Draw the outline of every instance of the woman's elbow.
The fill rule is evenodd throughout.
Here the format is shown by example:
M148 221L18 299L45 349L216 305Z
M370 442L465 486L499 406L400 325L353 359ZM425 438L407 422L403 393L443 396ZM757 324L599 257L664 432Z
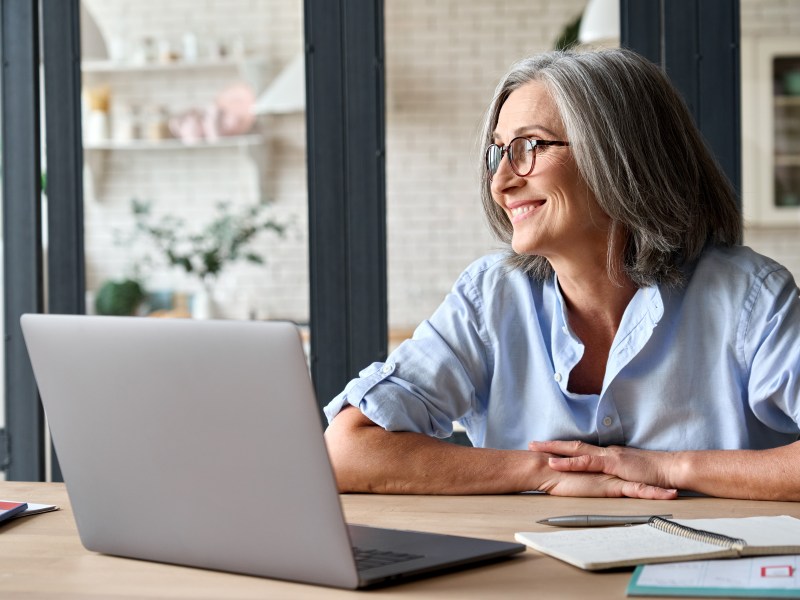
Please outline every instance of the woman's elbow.
M349 406L336 415L326 430L324 435L327 449L340 493L365 491L361 483L364 479L364 427L369 425L376 426L358 410Z

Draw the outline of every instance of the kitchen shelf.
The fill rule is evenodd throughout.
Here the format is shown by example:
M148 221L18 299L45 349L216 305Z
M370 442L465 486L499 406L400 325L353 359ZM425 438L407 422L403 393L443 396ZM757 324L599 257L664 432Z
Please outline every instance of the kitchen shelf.
M84 145L84 162L89 171L95 189L99 189L105 177L108 156L111 152L168 151L200 151L212 149L238 149L244 157L252 161L258 174L259 196L264 191L261 189L265 167L264 144L266 139L260 134L251 134L238 136L224 136L212 141L199 141L195 143L185 143L178 139L173 138L161 140L132 140L123 142L111 140Z
M83 72L100 73L128 72L137 71L165 71L188 70L203 70L211 68L237 68L242 64L263 64L264 60L258 59L208 59L204 60L192 61L150 62L141 63L105 60L83 60L81 64Z
M105 60L88 60L81 63L82 73L87 79L94 80L117 74L140 74L144 76L148 74L171 73L185 73L236 69L241 78L247 82L256 92L262 91L267 83L264 76L266 60L262 58L249 57L240 59L230 58L208 59L193 61L153 62L141 63Z
M261 145L264 141L263 136L256 134L237 136L224 136L212 141L202 140L195 143L186 143L179 139L171 138L160 140L133 140L121 142L112 140L88 144L84 145L85 150L114 151L137 150L197 150L217 148L240 148Z
M150 74L154 75L164 73L199 73L218 70L236 70L241 78L257 93L265 88L267 81L264 75L266 64L266 60L262 58L218 58L193 61L155 62L139 63L108 60L86 60L81 63L81 70L88 81L112 77L116 74L139 74L143 76Z
M127 141L107 140L87 142L84 147L84 160L95 190L99 190L105 178L110 152L168 151L195 152L212 149L231 149L239 152L254 164L258 175L259 194L262 194L263 176L266 169L265 138L259 133L220 137L212 141L200 140L195 143L185 143L179 139L147 140L135 139ZM142 63L106 60L88 60L81 63L84 79L93 83L112 80L116 74L134 79L167 75L178 80L189 75L222 69L234 70L257 92L263 90L266 59L257 57L229 57L193 61L151 62Z

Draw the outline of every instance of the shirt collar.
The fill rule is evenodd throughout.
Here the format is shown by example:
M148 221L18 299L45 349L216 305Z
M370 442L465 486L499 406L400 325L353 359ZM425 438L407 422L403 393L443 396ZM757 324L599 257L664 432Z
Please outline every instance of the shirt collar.
M659 285L652 285L638 289L626 309L621 326L627 321L633 321L634 325L640 322L645 312L649 317L654 326L662 319L664 312L664 303ZM558 282L558 275L554 273L552 281L557 302L557 315L560 327L565 327L570 331L566 310L566 304Z

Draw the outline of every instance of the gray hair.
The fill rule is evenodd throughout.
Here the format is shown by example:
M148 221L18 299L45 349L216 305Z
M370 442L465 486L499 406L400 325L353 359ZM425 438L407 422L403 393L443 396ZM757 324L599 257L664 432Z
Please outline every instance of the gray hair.
M541 81L551 94L562 118L577 168L612 223L608 238L609 274L615 281L614 242L621 227L624 241L622 270L640 287L654 284L679 285L683 282L682 265L697 258L708 244L729 246L741 243L742 221L735 192L705 144L683 100L659 67L628 49L591 51L553 51L518 61L503 78L484 117L480 140L481 152L491 143L501 108L511 92L532 81ZM504 211L493 200L484 158L481 154L481 199L490 228L502 243L510 244L513 229ZM508 264L542 280L552 277L553 269L543 256L515 254L509 247Z

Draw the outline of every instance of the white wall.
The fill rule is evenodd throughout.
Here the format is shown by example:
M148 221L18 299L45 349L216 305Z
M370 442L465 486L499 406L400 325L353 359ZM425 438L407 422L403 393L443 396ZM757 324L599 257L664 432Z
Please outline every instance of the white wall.
M475 144L480 120L499 79L516 59L552 48L564 25L582 12L586 0L541 0L517 3L491 3L459 0L411 1L387 0L386 5L387 134L387 188L390 325L409 328L431 314L469 261L496 248L485 224L478 193L478 165L482 151Z

